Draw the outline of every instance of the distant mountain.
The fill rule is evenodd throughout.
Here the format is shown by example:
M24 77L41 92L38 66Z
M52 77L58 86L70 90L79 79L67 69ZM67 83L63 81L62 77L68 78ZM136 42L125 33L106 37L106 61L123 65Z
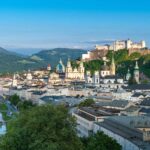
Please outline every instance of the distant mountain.
M49 63L54 68L58 63L61 58L65 65L67 62L68 58L72 59L73 60L77 60L75 59L81 58L82 54L86 52L85 50L81 49L77 49L61 48L54 48L56 49L48 50L40 51L40 52L31 56L30 59L46 63L47 64Z
M59 48L47 50L43 50L31 56L24 57L14 52L11 52L6 50L2 48L0 48L0 71L1 73L12 72L19 72L24 70L33 69L44 67L46 67L48 63L49 64L54 68L58 63L61 57L65 65L66 63L68 58L75 60L76 59L80 58L83 53L85 53L85 51L81 49L77 49Z
M10 48L7 50L9 50L23 56L30 56L41 51L43 49L41 48Z
M13 52L10 52L6 50L5 49L0 47L0 72L7 72L11 71L10 72L16 69L17 69L18 65L18 61L22 60L23 58L17 54Z

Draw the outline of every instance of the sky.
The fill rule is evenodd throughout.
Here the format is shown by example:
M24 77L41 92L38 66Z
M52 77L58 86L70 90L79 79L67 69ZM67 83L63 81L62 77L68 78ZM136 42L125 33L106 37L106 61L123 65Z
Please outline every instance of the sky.
M40 48L45 49L59 47L84 48L90 48L97 44L102 44L106 42L110 42L117 39L119 40L131 38L134 41L146 40L149 47L150 45L150 0L0 0L0 46L6 48L10 49L31 48L29 49Z

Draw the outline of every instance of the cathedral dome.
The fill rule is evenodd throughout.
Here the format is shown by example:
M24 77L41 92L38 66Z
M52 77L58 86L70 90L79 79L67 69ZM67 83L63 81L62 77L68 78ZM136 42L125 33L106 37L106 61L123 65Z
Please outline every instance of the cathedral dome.
M59 73L64 73L65 72L65 68L64 63L63 65L61 58L60 61L56 67L56 72Z

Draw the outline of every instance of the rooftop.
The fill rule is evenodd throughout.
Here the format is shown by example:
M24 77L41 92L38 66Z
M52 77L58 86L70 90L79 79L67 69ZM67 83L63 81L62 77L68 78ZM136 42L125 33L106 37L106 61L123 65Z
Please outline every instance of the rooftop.
M144 142L143 139L143 135L142 131L139 130L135 128L130 128L130 127L125 125L125 124L117 122L118 121L108 118L103 121L105 122L99 122L95 123L113 132L114 133L119 135L127 139L139 147L143 149L144 148L145 150L149 150L150 148L150 143L148 142Z
M140 105L145 106L150 106L150 98L145 98L140 104Z
M77 112L75 113L82 117L90 121L95 121L95 117L96 118L111 116L116 115L121 111L119 111L115 109L108 109L101 107L97 108L89 107L81 107L83 108L79 108Z
M150 90L150 84L133 84L135 85L130 85L126 87L125 86L123 87L124 89L133 90Z
M125 100L114 100L112 101L107 101L103 102L105 101L98 102L97 101L96 106L103 106L108 107L106 106L114 107L118 107L122 108L126 107L129 103L129 101Z

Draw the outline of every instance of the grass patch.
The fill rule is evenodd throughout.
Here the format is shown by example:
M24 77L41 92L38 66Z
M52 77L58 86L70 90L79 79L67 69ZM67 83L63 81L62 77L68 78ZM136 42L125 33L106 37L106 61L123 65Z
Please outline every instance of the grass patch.
M19 62L19 63L26 64L33 64L34 62L26 60L22 60L20 61Z
M33 60L40 61L44 60L39 57L35 55L30 58Z

